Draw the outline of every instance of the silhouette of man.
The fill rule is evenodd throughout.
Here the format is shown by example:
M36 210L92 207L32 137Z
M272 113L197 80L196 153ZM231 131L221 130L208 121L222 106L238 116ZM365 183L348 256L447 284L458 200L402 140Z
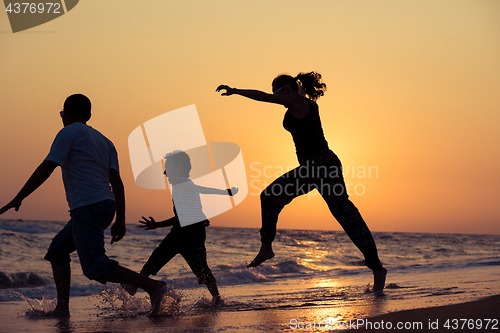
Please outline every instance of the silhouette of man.
M0 215L13 207L18 212L23 200L47 180L57 166L61 166L64 185L71 218L65 227L54 238L44 259L51 262L54 279L57 290L57 306L51 314L58 316L69 316L69 301L71 276L70 263L70 254L76 250L79 257L84 275L103 284L110 282L124 283L134 285L143 289L151 296L152 314L158 313L162 298L167 291L165 282L151 279L125 268L106 256L104 246L104 231L111 223L116 213L116 220L111 228L112 244L122 239L126 232L124 187L120 176L117 153L112 142L99 132L86 124L91 116L91 101L83 94L75 94L68 97L60 114L64 127L58 133L45 160L40 164L14 199L0 210Z

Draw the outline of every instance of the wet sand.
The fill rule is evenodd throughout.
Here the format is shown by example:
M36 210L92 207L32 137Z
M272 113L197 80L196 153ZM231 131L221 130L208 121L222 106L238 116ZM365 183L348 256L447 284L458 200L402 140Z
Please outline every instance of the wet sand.
M52 332L95 332L99 331L114 332L238 332L327 332L333 329L349 329L349 322L326 321L330 318L334 318L338 309L326 307L279 308L242 311L229 311L222 309L206 309L186 315L151 318L145 315L125 316L107 312L98 306L93 297L77 297L72 299L71 317L58 319L26 315L27 302L7 302L0 306L0 332L35 332L39 333ZM465 303L436 307L395 312L365 319L352 319L350 329L359 331L454 332L475 332L480 324L483 331L497 332L500 328L498 321L500 314L500 295ZM368 331L357 324L370 322L372 329ZM398 323L403 323L402 329L397 329ZM492 319L486 329L487 319ZM444 327L448 320L449 328ZM416 323L421 323L419 327Z
M395 312L381 315L367 319L371 324L365 325L366 327L362 329L355 329L367 332L379 332L383 330L388 331L388 326L392 326L392 330L396 330L399 322L402 330L424 332L462 332L485 331L498 332L500 329L499 317L500 319L500 295L497 295L489 297L474 301L459 304ZM421 327L417 323L421 323Z

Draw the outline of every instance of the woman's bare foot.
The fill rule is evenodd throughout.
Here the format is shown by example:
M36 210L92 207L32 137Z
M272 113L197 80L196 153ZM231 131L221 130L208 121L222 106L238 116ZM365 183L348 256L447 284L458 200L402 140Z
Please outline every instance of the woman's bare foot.
M382 269L377 271L373 271L374 278L374 282L373 291L377 294L382 294L385 284L385 282L387 274L387 269L383 267Z
M268 243L262 243L261 246L259 253L257 255L251 263L246 266L249 267L254 267L258 266L265 261L270 259L274 257L275 255L272 249L272 243L266 244Z

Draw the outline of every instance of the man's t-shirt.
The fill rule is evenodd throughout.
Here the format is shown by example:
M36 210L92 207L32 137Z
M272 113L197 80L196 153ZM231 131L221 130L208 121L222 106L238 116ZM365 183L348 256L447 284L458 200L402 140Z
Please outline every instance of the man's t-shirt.
M75 123L68 125L59 131L45 160L54 162L61 166L63 179L66 195L70 210L109 199L116 200L109 184L109 173L111 168L119 172L119 167L117 153L113 143L98 131L87 125L76 121Z

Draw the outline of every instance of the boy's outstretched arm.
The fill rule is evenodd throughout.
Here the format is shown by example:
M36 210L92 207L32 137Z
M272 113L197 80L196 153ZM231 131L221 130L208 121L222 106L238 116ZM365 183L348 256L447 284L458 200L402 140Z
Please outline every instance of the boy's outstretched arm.
M237 194L238 192L238 188L234 187L230 189L220 189L208 187L197 185L193 183L187 182L184 183L179 185L178 185L183 190L191 192L197 192L201 194L207 194L228 195L233 196Z
M144 221L139 220L141 221L138 222L142 223L145 230L150 230L162 227L172 226L178 220L174 217L162 221L156 222L153 217L149 217L150 219L149 221L146 217L142 216L142 217Z
M58 164L52 161L44 160L37 168L33 173L20 191L11 202L6 205L0 209L0 214L1 214L14 207L17 212L21 205L23 200L27 197L46 181L50 176Z
M112 234L111 244L118 241L124 237L126 233L125 214L125 200L124 187L120 175L118 171L110 168L110 182L112 190L115 196L116 208L116 219L111 229L111 236Z

